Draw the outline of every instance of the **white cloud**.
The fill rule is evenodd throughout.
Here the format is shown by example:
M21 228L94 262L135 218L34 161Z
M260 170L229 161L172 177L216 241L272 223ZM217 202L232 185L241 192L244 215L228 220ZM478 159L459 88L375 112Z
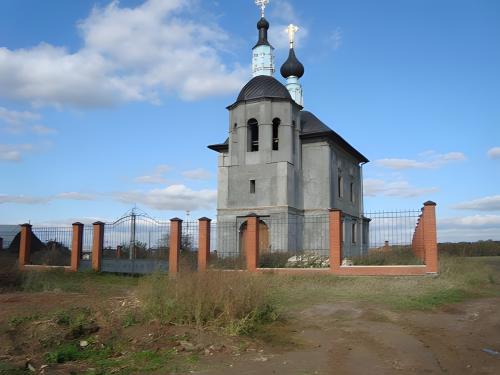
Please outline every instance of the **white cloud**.
M493 239L500 240L500 215L473 215L475 216L457 217L438 219L437 228L438 237L439 241L473 241Z
M67 200L79 200L88 201L93 200L97 197L93 194L76 192L65 192L57 194L54 198L56 199Z
M141 184L163 184L167 183L167 181L164 176L171 168L169 166L165 165L159 165L153 170L151 174L141 176L134 178L134 182Z
M183 176L189 179L198 180L207 180L211 179L212 175L210 172L204 169L199 168L199 169L190 170L182 172Z
M39 120L42 117L37 113L26 111L20 111L10 110L4 107L0 107L0 120L10 125L15 126L31 121Z
M378 196L401 197L406 198L415 197L435 192L439 190L435 187L427 188L417 188L410 185L408 181L401 180L397 181L389 182L379 179L364 179L364 195L369 196Z
M461 152L452 152L445 154L438 154L432 151L421 154L423 160L391 158L381 159L374 161L375 164L382 167L399 170L408 169L435 169L443 166L451 162L458 161L462 161L466 160L465 154Z
M302 47L309 33L307 27L301 25L294 8L290 2L285 0L277 0L272 3L270 7L270 12L273 22L270 22L269 39L273 46L278 49L289 49L289 40L287 28L290 23L298 25L299 30L295 35L295 44L296 48Z
M490 211L500 211L500 194L495 196L489 196L472 200L467 202L463 202L456 205L452 208L469 210Z
M72 192L64 192L55 195L41 196L14 195L0 194L0 204L4 203L25 204L31 205L34 204L44 204L56 200L77 200L81 201L83 200L88 201L96 199L98 195L86 193Z
M0 144L0 161L15 161L13 162L21 161L24 153L28 152L33 151L34 147L30 144L22 144L14 145Z
M488 154L489 158L494 159L500 159L500 147L494 147L489 150L488 149Z
M43 135L56 134L57 132L55 129L47 127L43 125L35 125L31 127L31 130L35 133L39 135Z
M240 88L247 75L247 70L237 66L231 68L224 64L220 54L227 46L230 36L217 25L203 19L197 20L189 10L189 0L148 0L134 8L121 7L116 0L103 8L95 7L90 15L78 25L83 39L83 47L75 52L70 52L64 48L42 43L33 48L13 50L0 47L0 95L9 99L24 100L36 105L87 107L105 107L128 101L146 101L157 102L161 93L174 94L188 100L235 91Z
M122 202L135 204L139 203L154 209L163 210L175 210L184 211L188 210L192 211L202 209L210 209L214 207L216 202L217 194L216 190L202 190L196 191L189 188L184 185L172 185L162 189L155 189L148 191L139 191L121 192L113 194L116 199Z
M49 202L52 199L49 197L39 197L20 195L10 195L0 194L0 204L5 203L28 204L40 204Z

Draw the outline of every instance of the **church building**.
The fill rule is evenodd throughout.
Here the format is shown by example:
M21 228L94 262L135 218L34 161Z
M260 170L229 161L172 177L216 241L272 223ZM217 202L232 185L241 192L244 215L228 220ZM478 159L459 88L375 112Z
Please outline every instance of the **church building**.
M341 209L344 214L343 242L348 245L350 255L358 255L367 250L368 220L363 218L362 166L369 160L314 114L304 109L303 91L300 79L304 74L304 66L296 56L294 48L294 35L299 29L293 25L288 26L290 46L288 58L281 67L280 72L285 80L284 84L274 77L275 70L274 49L268 40L269 22L265 19L263 6L261 16L257 24L258 40L253 49L252 65L253 77L241 90L235 102L227 107L229 112L228 137L226 142L207 146L219 153L217 219L218 227L217 250L220 255L233 251L230 247L242 250L246 217L253 214L259 216L261 223L261 236L260 251L291 251L313 249L318 236L328 241L328 230L318 230L313 218L327 215L330 208ZM236 231L222 231L222 223L234 223Z

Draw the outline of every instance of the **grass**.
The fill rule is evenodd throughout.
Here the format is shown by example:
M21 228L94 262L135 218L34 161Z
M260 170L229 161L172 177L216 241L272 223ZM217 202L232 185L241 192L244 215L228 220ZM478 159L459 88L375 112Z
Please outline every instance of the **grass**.
M169 330L186 329L170 325L195 327L209 332L213 329L232 335L250 335L280 347L293 347L298 344L292 340L294 313L313 305L343 301L374 304L397 310L427 310L477 297L500 296L500 257L467 258L442 256L440 260L440 272L439 276L411 277L342 277L330 275L303 275L249 274L245 272L211 271L203 273L181 273L175 280L159 273L139 278L91 273L67 273L56 271L23 274L20 289L28 292L53 290L86 292L90 290L98 292L91 295L106 300L110 297L123 296L124 291L132 293L142 303L118 307L106 307L91 299L86 307L75 307L52 312L45 316L34 314L9 318L10 329L19 330L19 336L40 337L40 356L56 370L61 362L78 369L77 373L97 374L168 373L188 370L197 359L197 353L178 352L174 349L180 339ZM144 341L132 345L130 340L149 334L153 328L162 330L166 335L160 346ZM20 374L25 372L0 361L0 374ZM80 340L88 341L88 345L80 348ZM158 321L164 324L159 329ZM99 332L94 331L98 323ZM114 309L111 314L106 308Z
M439 276L409 277L345 277L326 275L268 276L273 300L276 306L283 312L296 310L318 303L333 303L337 301L366 302L385 305L390 308L407 310L416 309L424 310L434 308L449 303L461 302L469 298L495 296L500 295L500 279L497 267L500 267L500 257L484 258L480 261L473 258L467 258L447 257L443 256L440 260L440 272Z
M269 298L268 287L264 278L241 272L210 271L203 273L185 273L172 280L164 275L156 274L142 280L140 288L146 314L165 323L192 325L199 327L220 327L232 334L248 334L261 324L278 319L276 312Z
M95 273L90 271L86 272L70 273L63 270L51 270L47 271L26 271L19 274L20 281L14 290L26 292L50 292L54 291L71 292L84 292L90 289L100 293L112 294L118 289L135 287L138 283L138 277L117 275L106 273Z
M387 250L373 250L369 251L367 255L360 256L354 257L352 259L354 265L419 265L423 264L421 260L416 257L410 247L391 247Z

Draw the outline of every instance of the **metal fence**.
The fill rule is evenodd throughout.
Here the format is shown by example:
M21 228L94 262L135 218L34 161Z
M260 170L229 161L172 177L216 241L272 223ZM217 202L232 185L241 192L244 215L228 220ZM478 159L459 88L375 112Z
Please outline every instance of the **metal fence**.
M70 266L71 257L72 227L43 227L33 226L32 229L33 236L31 240L31 247L30 260L31 264L58 266Z
M105 223L104 228L103 259L127 259L131 260L136 259L168 259L169 226L169 222L161 222L145 216L132 214L124 217L112 223Z
M239 229L239 223L236 221L224 221L212 223L211 228L211 254L209 262L210 266L215 268L230 269L244 269L246 265L244 250L242 247L242 235Z
M383 211L366 213L365 216L370 219L369 226L369 240L368 249L379 249L394 246L406 246L411 245L413 234L415 230L416 224L421 213L421 210L402 210L398 211Z
M20 226L18 225L0 225L0 238L2 238L2 243L3 241L2 247L4 248L0 249L0 250L7 249L14 251L18 250L19 243L13 243L14 240L20 231Z

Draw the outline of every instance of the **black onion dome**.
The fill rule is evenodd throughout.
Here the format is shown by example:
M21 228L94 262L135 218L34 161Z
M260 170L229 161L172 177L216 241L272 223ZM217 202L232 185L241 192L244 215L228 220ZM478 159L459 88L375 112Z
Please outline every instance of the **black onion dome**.
M257 29L259 29L259 30L263 28L267 30L269 29L270 25L268 21L263 17L258 21L257 25Z
M257 26L258 31L259 29L259 38L257 43L254 47L254 48L258 46L263 45L271 46L267 39L268 37L267 33L270 25L268 21L263 17L258 21Z
M270 98L285 99L292 100L291 96L287 88L281 83L273 77L264 75L260 75L253 78L243 87L238 96L237 102L260 98Z
M287 60L285 62L281 67L280 71L282 76L286 78L293 76L300 78L304 75L304 67L302 63L298 60L296 56L293 47L289 51L289 55Z

